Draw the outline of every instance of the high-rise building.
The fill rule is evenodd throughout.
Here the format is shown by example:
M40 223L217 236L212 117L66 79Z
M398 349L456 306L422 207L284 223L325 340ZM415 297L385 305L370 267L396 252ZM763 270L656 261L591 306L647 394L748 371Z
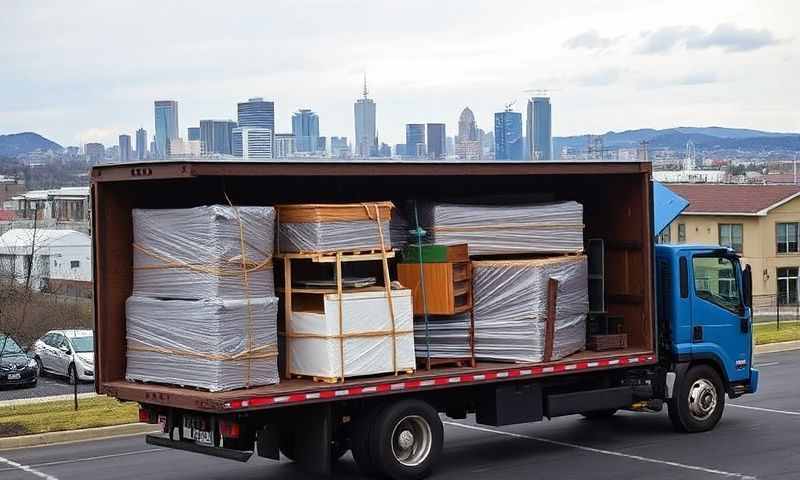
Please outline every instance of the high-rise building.
M391 157L391 148L388 144L384 143L381 143L380 147L378 152L380 157L387 158Z
M455 139L455 153L458 158L464 160L480 160L482 152L481 142L478 134L478 130L474 115L470 108L466 106L460 115L458 125L458 134Z
M120 162L129 162L132 160L131 139L131 135L123 134L119 136L119 140Z
M201 127L188 127L187 132L187 137L189 141L200 141L201 139Z
M426 126L427 150L427 158L434 160L438 160L443 159L446 155L446 140L445 123L428 123Z
M200 120L200 135L199 140L201 144L201 155L208 155L217 154L224 155L232 155L232 130L237 127L236 122L229 120Z
M316 151L322 154L326 154L327 152L327 138L323 136L318 137L318 138Z
M138 160L145 160L147 157L147 132L142 127L136 131L136 155Z
M317 151L319 138L319 120L317 115L311 109L302 109L294 113L292 119L292 132L295 137L296 147L296 152L312 153Z
M551 106L549 97L534 97L528 100L527 109L527 130L526 134L529 142L529 155L531 160L552 160L553 156L552 145Z
M245 128L243 127L264 128L268 129L274 134L275 128L274 102L266 101L261 97L249 98L247 102L241 102L237 104L237 113L238 127ZM271 138L270 145L274 145L274 138Z
M180 138L169 141L168 145L168 152L167 159L176 159L195 158L201 156L201 144L199 140L186 140Z
M282 134L275 134L274 137L275 142L273 150L274 158L278 158L283 159L292 157L295 153L295 138L293 134L289 133L284 133Z
M251 127L239 127L232 130L232 145L233 155L244 159L257 160L265 160L273 158L273 133L270 129Z
M350 155L350 149L348 143L347 137L342 137L332 136L330 140L331 156L335 158L348 158Z
M103 144L99 143L87 143L84 148L84 152L89 163L94 164L102 163L105 158L105 148Z
M165 159L168 151L167 146L170 140L179 139L178 108L178 102L173 100L158 100L154 102L156 141L156 147L155 158L160 159Z
M455 146L454 137L450 136L448 136L446 140L446 153L447 157L451 157L455 155Z
M366 75L364 79L363 98L357 100L354 105L355 123L355 155L359 158L364 158L370 156L370 152L375 150L377 146L376 119L376 105L373 100L368 98L368 93L366 79Z
M396 144L394 148L394 153L396 157L402 157L406 156L406 145L404 144Z
M423 157L424 158L427 154L425 146L426 145L425 132L425 124L406 124L406 147L405 151L407 156Z
M494 158L498 160L524 160L522 129L522 114L507 109L503 112L495 113L494 137L495 143L494 154Z

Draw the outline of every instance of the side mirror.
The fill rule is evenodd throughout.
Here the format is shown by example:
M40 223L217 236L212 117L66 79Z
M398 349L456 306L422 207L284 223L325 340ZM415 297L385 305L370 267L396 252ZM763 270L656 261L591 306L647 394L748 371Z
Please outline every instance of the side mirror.
M752 307L752 272L751 267L748 263L745 267L742 273L743 284L742 287L743 302L744 306L748 307Z
M69 346L65 345L61 345L60 347L59 345L59 350L66 354L71 354L71 350Z

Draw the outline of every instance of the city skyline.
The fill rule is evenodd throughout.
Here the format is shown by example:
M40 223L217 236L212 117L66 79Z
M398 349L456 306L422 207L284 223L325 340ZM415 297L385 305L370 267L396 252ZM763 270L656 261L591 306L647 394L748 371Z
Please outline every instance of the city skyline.
M662 128L685 125L722 125L776 131L800 131L800 86L779 79L792 78L800 63L800 29L793 20L800 9L794 2L680 2L649 4L623 2L607 5L570 3L541 17L535 4L517 3L491 8L470 2L410 2L405 5L315 5L317 35L311 38L293 26L310 21L296 3L277 1L253 6L248 15L229 19L222 26L198 9L145 1L123 6L90 1L73 4L28 5L11 1L0 20L0 58L15 69L0 79L0 133L36 131L66 146L98 141L112 146L120 133L131 134L141 125L152 131L152 99L177 99L181 107L181 134L204 118L235 118L235 102L257 94L276 101L277 132L289 132L291 111L311 107L324 121L322 136L353 136L353 103L359 95L365 71L369 77L370 95L380 107L376 126L384 143L402 143L405 122L452 121L464 105L470 105L480 126L492 125L493 115L514 99L521 105L531 96L530 89L549 88L558 109L552 124L554 136L624 130L641 127ZM183 19L153 36L119 35L123 23L148 24L152 11L164 8L164 15ZM200 46L225 62L225 68L211 67L204 56L191 56ZM282 49L245 50L241 44L283 44ZM212 41L197 35L202 30L220 31L229 36ZM58 34L39 28L44 23L58 20ZM433 19L453 15L446 32ZM39 32L36 41L19 41L31 31ZM351 34L354 21L360 26L358 35ZM123 62L117 52L126 52Z

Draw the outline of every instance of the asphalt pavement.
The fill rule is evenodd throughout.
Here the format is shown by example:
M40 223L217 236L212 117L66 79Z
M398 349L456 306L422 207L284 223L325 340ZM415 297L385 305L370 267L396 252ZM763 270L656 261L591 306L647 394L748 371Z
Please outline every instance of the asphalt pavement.
M74 386L67 383L66 378L56 377L49 375L45 377L40 377L37 382L37 386L32 388L3 387L0 390L0 401L42 397L70 394L74 392ZM94 383L82 383L78 385L78 393L94 392Z
M800 456L796 453L800 440L800 385L797 372L800 367L800 351L759 355L756 359L762 370L760 393L729 401L723 418L714 431L690 435L674 433L665 412L654 414L622 412L609 419L590 421L578 416L565 417L539 423L497 428L480 426L470 421L446 421L444 452L432 479L483 479L506 478L605 480L646 479L650 480L703 479L800 479ZM274 462L255 457L245 464L184 452L146 446L141 435L107 440L57 445L0 452L0 479L17 480L41 478L53 480L138 479L189 479L248 480L315 478L302 473L289 461ZM359 478L358 472L349 453L335 466L335 478Z

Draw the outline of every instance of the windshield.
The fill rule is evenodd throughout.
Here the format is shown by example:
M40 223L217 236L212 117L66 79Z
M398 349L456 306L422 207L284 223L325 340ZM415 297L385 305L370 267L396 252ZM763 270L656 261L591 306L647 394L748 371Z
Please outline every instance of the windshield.
M84 353L93 352L93 336L87 336L85 337L74 337L70 339L72 344L75 351L79 353Z
M9 336L2 336L0 339L0 355L7 354L17 354L24 353L20 346Z

